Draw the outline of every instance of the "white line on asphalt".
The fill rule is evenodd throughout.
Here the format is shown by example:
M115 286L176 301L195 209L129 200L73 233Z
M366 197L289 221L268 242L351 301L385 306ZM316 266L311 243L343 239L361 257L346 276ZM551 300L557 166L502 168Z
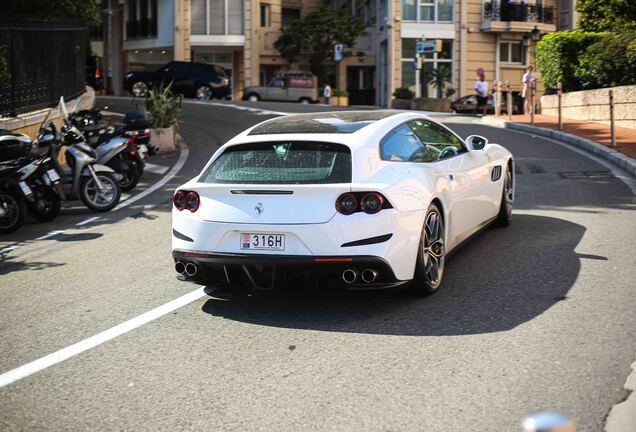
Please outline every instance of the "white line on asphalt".
M44 240L52 237L64 232L63 230L58 230L56 231L52 231L47 234L36 238L35 240Z
M205 105L209 105L216 106L233 108L239 110L251 112L258 113L273 115L285 116L291 113L270 110L244 106L227 103L212 102L194 101L187 101L192 104Z
M162 179L140 193L127 200L124 202L120 202L114 209L114 211L118 210L135 202L143 198L163 186L177 174L181 169L185 163L187 159L190 151L186 148L182 148L178 159L176 163L170 170Z
M88 338L19 367L4 373L0 375L0 388L38 372L95 347L124 334L203 297L205 294L203 285L195 290L178 298L129 320Z
M20 246L12 246L8 247L5 248L1 249L0 250L0 254L2 254L8 252L9 252L18 248Z
M124 201L130 198L131 196L131 195L124 193L122 193L120 198L120 202L123 201Z
M163 174L167 171L168 171L169 167L164 166L146 162L144 167L144 171L146 171L157 174Z
M92 217L85 220L76 224L76 226L82 226L95 221L101 218L97 216L94 217Z

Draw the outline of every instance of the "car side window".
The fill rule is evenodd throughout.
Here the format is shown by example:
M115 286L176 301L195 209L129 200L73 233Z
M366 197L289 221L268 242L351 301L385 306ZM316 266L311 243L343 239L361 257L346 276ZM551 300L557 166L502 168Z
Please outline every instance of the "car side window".
M429 153L426 148L410 127L406 124L402 124L387 134L382 140L380 144L382 160L408 162L429 162L435 160Z
M427 148L428 152L432 154L435 160L443 159L466 151L464 144L459 138L449 131L433 122L422 119L410 121L409 125L418 137L424 144Z

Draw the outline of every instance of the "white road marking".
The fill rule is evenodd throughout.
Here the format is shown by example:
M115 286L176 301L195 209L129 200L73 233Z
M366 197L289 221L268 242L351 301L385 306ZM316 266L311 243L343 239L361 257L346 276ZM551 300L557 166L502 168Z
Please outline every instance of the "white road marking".
M145 163L144 171L147 171L153 173L162 175L163 174L170 169L168 167L151 163L147 162L148 163Z
M252 107L249 107L227 103L211 102L193 101L189 101L189 103L205 105L210 105L214 106L227 107L239 110L269 115L276 115L283 116L290 115L290 113L270 110Z
M44 240L52 237L64 232L63 230L58 230L56 231L52 231L47 234L36 238L35 240Z
M3 387L54 365L124 334L188 304L199 299L205 295L204 285L195 290L178 298L129 320L88 338L38 359L12 370L6 372L0 375L0 387Z
M76 226L82 226L95 221L101 218L97 216L94 217L92 217L85 220L76 224Z
M142 192L125 201L126 202L121 202L112 210L114 211L118 210L131 204L143 198L163 186L177 174L181 169L185 163L187 159L190 151L186 148L182 148L178 159L176 163L164 177L160 180Z
M120 202L123 201L124 201L130 198L131 196L131 195L124 193L122 193L120 197Z
M20 246L12 246L8 247L5 248L1 249L0 250L0 254L2 254L8 252L9 252L18 248Z

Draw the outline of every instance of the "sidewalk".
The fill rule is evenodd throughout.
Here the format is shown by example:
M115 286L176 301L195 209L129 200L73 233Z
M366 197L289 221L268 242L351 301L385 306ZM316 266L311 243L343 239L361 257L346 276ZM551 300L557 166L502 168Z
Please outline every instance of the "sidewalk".
M599 143L610 148L610 126L604 124L589 122L584 122L567 119L562 119L562 132L568 133L574 135ZM618 127L615 127L615 137L616 145L613 149L630 157L636 160L636 130ZM534 126L539 127L557 130L558 118L541 115L535 115L535 122ZM499 120L510 121L518 123L530 124L531 119L531 115L513 115L511 120L506 116L495 117Z

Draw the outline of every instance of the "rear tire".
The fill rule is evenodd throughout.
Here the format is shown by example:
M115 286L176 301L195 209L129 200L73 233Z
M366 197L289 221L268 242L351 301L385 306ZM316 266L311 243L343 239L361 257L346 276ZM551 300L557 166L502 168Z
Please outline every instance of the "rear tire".
M499 212L495 221L496 225L504 227L510 225L511 223L513 200L513 180L512 173L509 166L507 166L503 179L503 186Z
M14 232L22 226L26 218L27 210L26 204L24 198L19 190L0 190L0 234L8 234Z
M118 182L112 174L101 172L95 174L107 190L103 192L100 191L92 176L82 178L79 194L82 201L88 208L94 211L101 212L111 211L118 203L121 197L121 189Z
M422 230L416 262L414 277L409 286L411 292L421 295L429 295L438 290L441 285L443 276L445 261L444 223L441 212L435 204L431 204L427 211Z
M260 100L259 96L255 94L250 94L248 97L248 101L252 102L256 102Z
M140 170L138 163L134 160L127 160L128 169L124 172L119 172L123 177L119 183L122 191L128 191L134 189L138 183L141 177Z
M31 216L39 222L49 222L55 219L59 214L61 210L61 201L57 195L51 190L46 190L43 197L40 200L40 204L39 208L35 203L28 202L27 206Z
M300 98L299 101L299 103L304 104L305 104L305 105L310 103L310 100L307 98Z
M203 86L198 87L196 91L195 92L195 96L197 100L203 101L207 101L212 99L213 94L212 89L208 86L203 85Z

